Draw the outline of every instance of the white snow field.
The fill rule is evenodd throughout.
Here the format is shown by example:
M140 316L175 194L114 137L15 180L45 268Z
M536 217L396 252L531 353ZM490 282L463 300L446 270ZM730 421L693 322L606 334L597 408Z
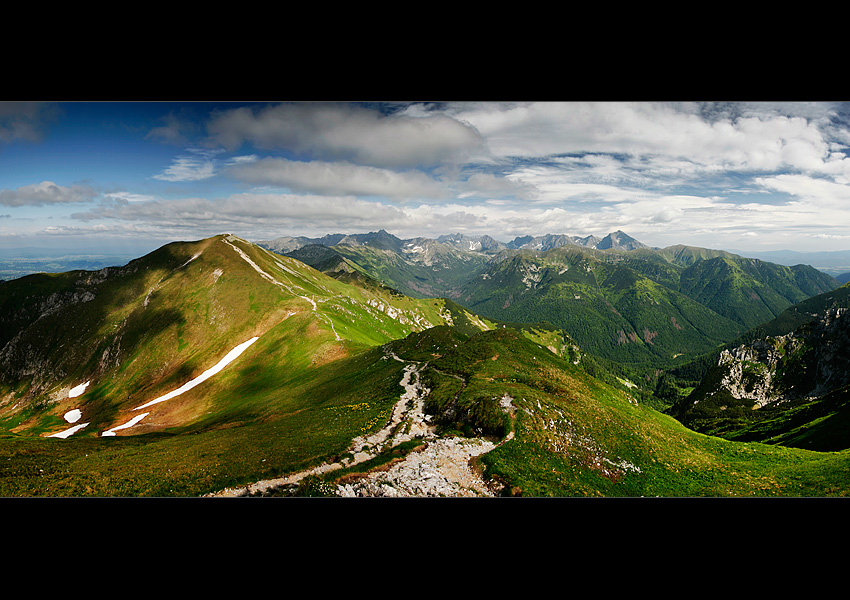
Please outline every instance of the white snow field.
M114 432L122 429L129 428L140 422L143 418L150 413L143 413L135 417L123 425L117 426L109 430L102 432L101 435L105 437L110 436L115 436Z
M65 413L64 418L68 423L75 423L80 419L82 415L80 409L74 409Z
M86 389L91 382L89 381L84 383L77 386L73 388L69 391L68 397L71 398L77 397L83 394Z
M228 364L232 362L239 356L259 338L254 337L239 345L232 350L217 364L192 380L186 383L177 389L151 401L137 407L132 410L140 410L168 400L180 395L202 383L225 368ZM106 431L102 432L101 436L114 436L116 431L134 426L150 413L147 412L135 417L126 423Z
M167 394L135 408L134 410L138 410L146 408L180 395L193 388L209 378L223 370L228 364L234 360L259 338L254 337L249 340L239 345L228 353L220 362L194 379L188 382L179 388Z
M84 428L89 424L87 423L83 423L70 428L61 432L56 433L47 437L60 438L64 439Z

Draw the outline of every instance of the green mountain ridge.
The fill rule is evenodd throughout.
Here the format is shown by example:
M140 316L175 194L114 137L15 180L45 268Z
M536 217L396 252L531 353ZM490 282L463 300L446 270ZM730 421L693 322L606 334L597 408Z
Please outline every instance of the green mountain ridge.
M0 419L9 418L10 406L54 406L47 415L36 410L29 418L16 417L20 422L12 431L34 427L49 431L65 407L78 404L65 397L69 389L88 380L92 382L84 397L92 413L90 428L106 425L146 399L169 392L214 364L235 346L258 335L261 349L269 336L289 336L304 327L304 340L316 339L312 352L351 352L404 336L412 331L442 323L451 316L439 301L414 300L382 287L353 287L327 276L295 260L275 255L227 234L195 243L174 243L120 268L55 275L34 275L4 283L0 290L3 337L0 341Z
M408 475L443 446L490 444L471 462L488 491L477 495L548 496L701 496L844 495L848 454L728 441L696 432L641 402L637 385L593 358L570 331L527 311L518 322L486 317L454 298L412 298L344 253L312 249L321 270L227 234L194 242L176 242L115 269L29 276L0 285L0 496L199 496L275 480L263 494L289 496L340 495L349 490L388 489L365 483L383 474L396 495L421 494L424 488L396 474L409 463ZM474 264L496 270L479 273L502 278L504 285L541 293L574 284L601 290L596 304L624 320L676 317L682 332L705 315L727 320L627 265L631 252L564 247L544 254L506 249ZM385 239L379 247L364 245L373 258L398 254ZM476 495L458 479L449 495ZM653 254L652 268L670 278L671 271ZM659 347L660 332L642 344ZM64 438L48 437L84 425ZM407 397L413 381L421 396ZM440 266L418 264L420 274Z
M741 257L728 252L680 245L661 249L649 247L618 231L602 239L584 240L568 236L546 236L519 238L503 246L491 239L484 245L477 239L459 235L430 239L400 240L384 231L357 237L325 236L333 244L328 248L347 259L352 267L411 297L448 297L487 317L504 321L547 321L569 332L586 351L624 364L669 366L683 363L741 335L745 331L771 319L795 303L836 288L839 284L831 277L805 265L787 267ZM304 246L288 254L298 257Z
M549 322L568 331L584 350L621 363L644 364L660 361L663 365L706 350L740 333L740 326L670 288L656 282L631 268L583 250L560 248L539 255L531 253L519 254L492 265L488 272L466 286L459 301L473 310L489 317L510 320L529 319Z

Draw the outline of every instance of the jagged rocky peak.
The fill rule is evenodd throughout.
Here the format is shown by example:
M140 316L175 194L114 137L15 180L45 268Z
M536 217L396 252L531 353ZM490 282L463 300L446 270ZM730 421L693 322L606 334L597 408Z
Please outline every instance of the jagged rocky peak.
M338 245L348 244L349 245L363 245L388 250L395 252L401 252L403 245L402 240L386 231L382 229L377 232L371 232L364 234L356 234L348 235L337 241Z
M505 245L488 235L468 235L460 233L454 233L454 234L438 236L436 242L448 244L460 250L471 252L494 253L500 251L505 248Z
M632 250L643 248L647 248L648 246L627 235L627 234L619 230L609 234L595 245L597 249L607 249Z
M619 230L601 238L591 235L583 237L575 235L557 234L549 234L538 236L527 235L518 237L506 244L506 248L515 249L545 251L555 248L570 245L576 245L588 248L604 250L604 249L631 250L649 247Z
M545 251L562 246L576 244L575 237L562 234L548 234L540 236L528 236L518 237L508 244L507 247L513 249L532 250Z
M436 240L424 237L418 237L403 240L382 229L377 232L361 234L331 234L316 238L301 236L285 236L256 243L261 246L280 253L292 252L305 246L318 244L330 247L338 245L365 245L408 254L416 248L415 252L423 252L431 245L446 245L456 250L491 255L495 255L504 250L528 250L545 251L568 245L576 245L593 249L607 249L630 250L649 247L619 230L601 238L591 235L583 237L564 234L548 234L537 236L528 235L515 237L511 242L503 243L488 235L471 235L460 233L439 236Z
M317 238L313 238L302 236L284 236L269 240L255 242L260 246L278 253L283 254L297 250L305 246L312 245L334 246L341 240L346 237L344 234L330 234Z

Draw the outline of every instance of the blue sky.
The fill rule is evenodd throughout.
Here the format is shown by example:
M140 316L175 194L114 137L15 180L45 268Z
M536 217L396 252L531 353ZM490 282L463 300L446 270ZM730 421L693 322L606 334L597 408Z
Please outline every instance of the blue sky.
M38 246L143 252L175 240L193 240L228 231L254 241L289 235L317 235L385 230L403 238L454 233L487 234L506 242L517 236L556 233L603 236L618 229L652 246L679 244L747 251L789 249L807 251L850 250L850 104L811 102L466 102L348 103L0 102L0 248Z

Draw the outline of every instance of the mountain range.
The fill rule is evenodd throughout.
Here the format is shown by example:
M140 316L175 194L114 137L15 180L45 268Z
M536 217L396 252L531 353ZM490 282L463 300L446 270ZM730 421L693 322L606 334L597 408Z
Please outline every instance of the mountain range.
M284 238L257 242L260 246L301 260L323 270L335 254L348 265L411 297L447 297L488 318L514 322L545 321L570 332L583 349L621 363L665 365L684 362L776 316L791 305L841 285L834 278L807 265L788 267L714 250L679 245L666 248L651 248L619 230L602 238L555 235L519 237L503 245L489 236L449 235L435 239L419 238L402 240L382 230L376 233L345 236L340 234L318 238Z
M751 361L754 356L731 348L813 325L842 302L848 288L810 266L785 267L716 250L686 247L650 248L619 231L601 239L552 235L501 243L485 235L403 239L384 232L251 242L228 233L192 242L174 242L119 267L31 275L0 283L0 496L180 496L225 495L324 496L629 496L844 495L848 452L814 453L785 444L789 413L771 413L771 440L757 445L723 439L732 429L691 419L694 403L718 378L712 368L722 356ZM792 348L826 348L836 336L799 333ZM804 404L832 376L797 388L795 409ZM798 364L811 365L837 353L819 350ZM845 368L837 361L822 376ZM694 431L706 425L717 435Z

